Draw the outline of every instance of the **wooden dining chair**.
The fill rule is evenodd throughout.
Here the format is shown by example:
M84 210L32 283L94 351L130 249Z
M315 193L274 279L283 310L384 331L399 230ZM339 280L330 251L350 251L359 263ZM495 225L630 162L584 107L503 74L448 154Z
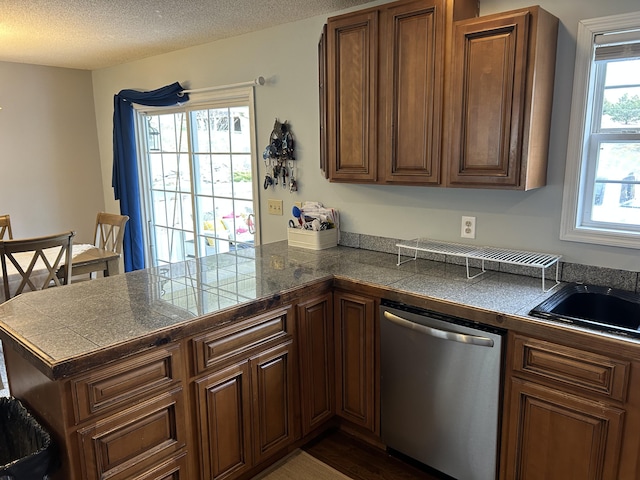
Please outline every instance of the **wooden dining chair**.
M6 235L9 240L13 239L12 231L11 228L10 215L6 214L7 215L0 215L0 240L4 240Z
M72 273L72 245L75 232L69 232L47 236L24 239L0 241L0 257L5 301L26 291L32 291L49 288L51 286L67 285L70 281ZM59 276L59 271L62 265L68 266L64 270L64 275Z
M107 250L120 254L122 253L123 241L125 226L129 218L128 216L99 212L97 216L94 236L95 246Z

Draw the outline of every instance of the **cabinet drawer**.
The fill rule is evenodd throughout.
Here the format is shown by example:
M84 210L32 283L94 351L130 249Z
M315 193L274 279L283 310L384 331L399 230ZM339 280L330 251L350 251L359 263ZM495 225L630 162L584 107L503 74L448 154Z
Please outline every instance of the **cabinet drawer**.
M519 336L514 337L514 361L513 370L549 379L587 391L603 395L619 401L624 401L626 397L628 378L630 367L629 363L593 353L542 341Z
M135 476L159 467L171 457L179 454L186 444L184 402L184 395L181 387L175 390L138 404L132 408L122 411L77 432L83 473L82 478L90 480L99 480L103 479L120 480L135 478Z
M145 472L139 476L135 477L135 480L189 480L187 469L187 456L185 452L183 454L173 458L152 469Z
M168 389L171 384L181 381L183 376L182 371L181 351L179 345L172 345L156 349L152 352L114 363L71 381L76 421L80 422L94 415L118 406L128 405L135 400L159 391Z
M244 353L248 349L270 340L282 337L288 334L291 307L287 306L249 319L243 320L218 330L213 331L193 339L193 343L196 368L196 373L201 373L220 364L237 354Z

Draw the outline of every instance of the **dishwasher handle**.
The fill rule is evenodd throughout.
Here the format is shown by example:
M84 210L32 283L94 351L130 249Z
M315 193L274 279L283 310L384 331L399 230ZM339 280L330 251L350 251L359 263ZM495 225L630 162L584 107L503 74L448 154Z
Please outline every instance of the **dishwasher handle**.
M388 311L384 311L384 317L388 320L398 325L424 334L443 339L463 343L488 347L493 347L494 341L490 338L454 332L431 327L416 323L398 316Z

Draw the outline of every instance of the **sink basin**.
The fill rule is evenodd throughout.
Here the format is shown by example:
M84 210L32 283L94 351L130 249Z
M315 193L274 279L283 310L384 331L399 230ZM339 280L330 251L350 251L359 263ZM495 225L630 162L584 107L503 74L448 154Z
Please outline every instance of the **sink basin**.
M640 338L640 294L605 287L573 283L567 285L530 311L530 315L543 318L565 321L600 330L611 331L628 334Z

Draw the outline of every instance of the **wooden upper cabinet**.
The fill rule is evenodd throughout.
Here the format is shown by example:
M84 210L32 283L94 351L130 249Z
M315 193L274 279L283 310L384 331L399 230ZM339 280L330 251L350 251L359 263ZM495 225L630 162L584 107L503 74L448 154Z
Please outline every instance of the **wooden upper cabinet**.
M419 183L440 183L441 118L443 103L443 91L445 28L444 1L417 0L407 3L394 4L382 10L380 43L381 49L381 102L384 108L380 114L381 176L386 182Z
M327 163L329 179L335 182L429 185L441 183L442 119L448 53L452 21L476 16L479 8L476 0L403 0L331 18L327 22L326 53L322 55L322 38L319 46L320 58L321 131L321 168ZM326 145L326 158L322 153ZM322 116L326 111L326 121Z
M452 79L449 93L450 133L445 142L449 186L488 187L527 190L545 185L554 78L558 19L537 6L524 9L456 22L454 28L452 59Z
M327 104L327 159L330 179L334 181L344 181L357 180L363 182L376 182L377 176L375 160L377 156L377 82L378 60L377 51L378 29L378 12L374 10L366 10L361 12L330 18L327 25L327 82L326 86Z

